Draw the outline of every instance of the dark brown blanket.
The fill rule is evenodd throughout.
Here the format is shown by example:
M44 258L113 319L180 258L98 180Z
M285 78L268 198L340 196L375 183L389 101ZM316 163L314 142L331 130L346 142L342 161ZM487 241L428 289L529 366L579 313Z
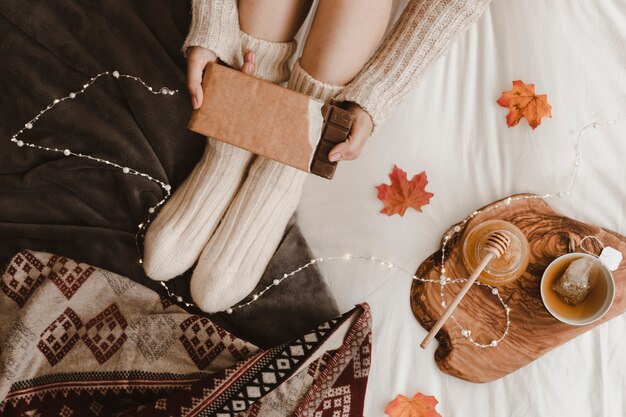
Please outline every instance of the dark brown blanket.
M165 86L182 91L177 95L165 97L149 95L140 85L129 80L105 78L75 100L63 102L45 115L23 139L42 145L66 148L104 158L147 173L176 187L184 180L201 156L206 139L185 129L190 112L189 98L185 91L185 62L179 50L189 25L189 3L176 0L155 0L148 2L136 0L77 0L35 1L3 0L0 6L0 266L21 249L53 252L119 273L158 291L161 287L143 275L133 237L138 224L145 220L147 209L163 197L163 191L154 183L93 162L16 146L10 142L10 137L53 100L79 88L93 75L108 70L137 75L153 86ZM310 268L287 285L280 285L271 297L249 310L224 318L216 317L224 326L264 347L287 340L338 312L317 269ZM266 283L311 259L308 248L293 220L265 278ZM179 293L187 292L185 277L172 284Z

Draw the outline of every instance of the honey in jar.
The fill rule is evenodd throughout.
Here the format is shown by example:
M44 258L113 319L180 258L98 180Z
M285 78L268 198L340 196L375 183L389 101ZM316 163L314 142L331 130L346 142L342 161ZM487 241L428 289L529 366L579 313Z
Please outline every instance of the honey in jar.
M477 279L488 285L503 285L518 279L526 269L530 258L530 248L526 237L522 231L511 223L501 220L490 220L478 224L465 233L462 251L463 261L468 273L472 273L487 253L484 248L488 236L497 231L505 233L510 239L510 245L506 252L498 258L491 260Z

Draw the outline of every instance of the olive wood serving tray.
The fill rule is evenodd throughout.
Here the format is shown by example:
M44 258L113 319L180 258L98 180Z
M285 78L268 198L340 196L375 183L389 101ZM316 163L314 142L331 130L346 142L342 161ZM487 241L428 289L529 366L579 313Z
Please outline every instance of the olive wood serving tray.
M508 336L495 347L477 348L461 335L459 327L450 318L436 336L439 345L434 355L437 366L445 373L472 382L482 383L495 380L519 369L560 345L626 311L625 287L626 283L626 262L622 262L617 270L613 272L616 288L613 306L602 319L585 326L573 326L562 323L552 317L543 304L540 295L540 282L543 271L553 259L568 252L570 239L574 240L577 249L582 238L589 235L596 235L606 246L610 246L626 254L626 237L606 229L586 224L564 216L553 210L543 199L531 198L513 201L507 206L502 204L497 208L487 211L483 210L505 200L495 201L484 208L461 229L446 245L445 269L447 277L465 277L469 275L463 264L461 257L463 235L476 225L486 220L499 219L511 222L523 231L527 237L531 248L530 262L522 276L513 283L499 287L499 292L510 307L510 328ZM500 337L506 325L506 317L501 304L486 286L473 286L454 312L454 316L467 329L471 329L473 340L485 344ZM411 289L411 308L418 322L428 331L443 312L439 284L414 282ZM438 280L440 275L441 261L441 250L428 257L419 267L416 276ZM449 302L461 288L460 284L447 284L444 288L445 299ZM593 239L586 239L584 248L598 255L602 247Z

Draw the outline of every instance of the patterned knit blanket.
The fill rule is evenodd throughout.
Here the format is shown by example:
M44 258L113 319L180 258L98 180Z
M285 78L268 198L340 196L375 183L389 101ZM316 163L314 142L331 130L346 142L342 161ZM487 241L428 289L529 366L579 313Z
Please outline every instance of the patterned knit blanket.
M263 350L227 332L205 317L191 314L149 289L119 275L62 257L46 253L23 251L13 257L4 269L0 283L0 399L0 414L4 416L177 416L362 416L363 400L369 371L371 342L370 315L367 305L359 306L343 316L325 323L292 341L270 349Z

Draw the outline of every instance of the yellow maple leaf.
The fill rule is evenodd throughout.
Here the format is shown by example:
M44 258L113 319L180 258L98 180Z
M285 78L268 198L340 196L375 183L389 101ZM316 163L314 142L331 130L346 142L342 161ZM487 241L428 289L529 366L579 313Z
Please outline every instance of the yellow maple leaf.
M542 117L552 117L551 112L551 107L547 100L547 95L536 95L535 92L534 84L524 84L521 80L513 81L513 86L512 90L502 92L501 97L496 101L500 106L509 108L509 112L506 119L509 127L512 127L518 124L522 117L525 117L533 130L540 124Z

